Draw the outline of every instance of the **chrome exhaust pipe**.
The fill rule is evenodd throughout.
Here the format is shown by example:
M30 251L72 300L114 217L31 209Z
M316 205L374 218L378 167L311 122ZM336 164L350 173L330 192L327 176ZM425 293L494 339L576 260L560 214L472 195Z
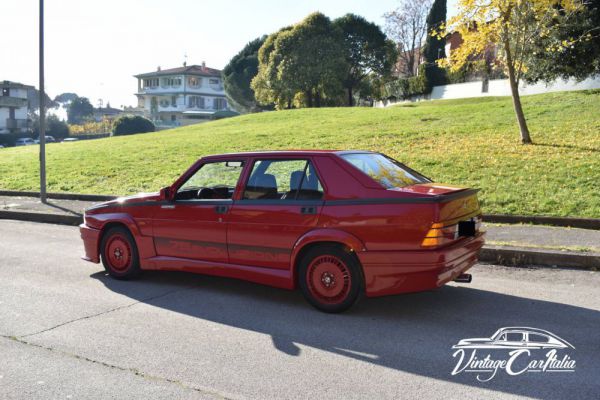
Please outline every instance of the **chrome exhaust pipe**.
M453 280L456 282L463 283L471 283L472 279L472 275L470 274L461 274Z

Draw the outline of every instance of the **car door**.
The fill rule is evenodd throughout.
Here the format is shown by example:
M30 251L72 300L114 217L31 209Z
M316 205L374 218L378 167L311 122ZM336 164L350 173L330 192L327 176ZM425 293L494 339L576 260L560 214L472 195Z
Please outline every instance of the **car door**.
M322 208L324 191L314 165L309 158L293 159L258 158L253 161L241 195L232 207L228 220L228 251L230 263L234 264L284 269L288 269L290 265L291 251L294 245L301 236L316 226Z
M162 256L227 263L228 259L226 238L228 214L232 204L232 198L245 163L243 159L208 162L200 165L198 169L184 182L175 191L173 201L162 204L153 217L152 221L154 242L157 255Z

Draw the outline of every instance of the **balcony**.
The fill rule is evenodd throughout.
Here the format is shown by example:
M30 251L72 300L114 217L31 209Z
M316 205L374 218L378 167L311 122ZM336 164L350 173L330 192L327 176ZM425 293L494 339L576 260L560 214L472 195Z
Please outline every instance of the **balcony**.
M11 107L18 108L27 106L27 100L26 98L22 98L6 96L0 96L0 107Z
M27 119L21 119L7 118L6 121L6 129L9 130L24 129L28 129L29 127L29 120Z

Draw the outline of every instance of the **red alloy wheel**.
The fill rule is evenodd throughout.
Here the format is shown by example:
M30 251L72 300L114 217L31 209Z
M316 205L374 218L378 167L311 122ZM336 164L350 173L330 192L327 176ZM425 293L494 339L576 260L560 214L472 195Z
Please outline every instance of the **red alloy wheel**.
M313 297L319 301L325 304L333 305L342 303L348 296L351 290L352 282L350 271L346 264L339 258L333 255L326 254L318 257L312 260L307 269L306 279L308 289Z
M124 272L132 265L132 250L128 238L119 232L116 232L107 239L105 243L105 254L107 258L107 262L110 268L118 272Z

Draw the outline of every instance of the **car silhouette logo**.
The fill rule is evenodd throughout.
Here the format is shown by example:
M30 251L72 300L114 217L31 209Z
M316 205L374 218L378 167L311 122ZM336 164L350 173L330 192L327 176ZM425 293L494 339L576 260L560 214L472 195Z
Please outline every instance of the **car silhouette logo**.
M473 338L463 339L451 348L458 349L563 349L570 348L574 349L575 347L565 340L552 333L542 329L526 327L502 327L489 338Z

